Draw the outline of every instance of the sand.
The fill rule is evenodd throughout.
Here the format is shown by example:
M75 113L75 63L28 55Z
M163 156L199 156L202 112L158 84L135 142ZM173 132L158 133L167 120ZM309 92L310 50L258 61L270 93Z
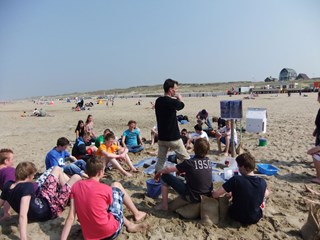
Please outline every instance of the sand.
M286 94L276 95L261 95L255 99L243 100L243 112L244 116L242 124L245 128L245 116L248 107L255 107L266 108L268 112L267 134L243 133L243 147L250 151L259 162L270 163L279 168L278 174L266 178L268 187L272 192L266 206L264 217L258 224L250 226L244 226L232 221L218 226L206 227L199 224L199 220L184 220L175 213L168 213L156 211L152 208L161 200L155 200L146 196L146 180L151 177L141 172L130 179L124 177L114 170L108 173L106 181L120 181L128 191L138 208L149 213L145 222L152 226L147 233L130 234L124 229L118 239L290 239L301 239L300 230L307 217L307 208L304 203L303 197L312 197L305 192L304 183L316 190L320 188L316 185L309 182L315 173L311 157L306 154L307 150L313 146L314 142L312 135L314 127L314 121L319 105L316 100L316 93L309 93L306 97L293 94L289 98ZM78 112L70 110L76 104L56 101L53 106L45 105L38 105L28 101L15 102L10 104L0 105L0 119L2 130L0 141L0 147L13 149L15 156L15 165L22 161L33 161L41 172L45 169L44 160L47 152L55 146L57 138L64 136L74 141L75 137L74 129L79 119L85 120L88 114L93 114L95 133L100 134L106 128L112 128L118 137L126 128L127 122L131 119L136 120L144 138L150 141L150 130L155 124L155 115L149 102L156 99L142 98L142 106L135 105L137 99L116 99L114 106L96 105L89 110ZM190 123L180 126L192 131L195 124L195 116L200 109L206 108L211 116L220 116L220 100L230 100L243 99L243 96L221 97L184 98L185 108L178 113L189 116ZM68 207L60 218L42 223L28 223L28 239L59 239L68 211ZM11 220L0 225L0 239L19 239L17 214L12 212L13 216ZM35 107L44 109L53 117L21 117L20 114L25 110L29 115ZM79 223L75 223L69 239L83 239ZM217 161L223 161L223 157L216 155L217 146L215 142L211 142L210 159ZM135 163L149 156L145 152L130 156ZM259 137L266 137L268 144L264 147L258 147ZM175 195L171 192L170 196L171 200ZM147 142L146 148L151 149Z

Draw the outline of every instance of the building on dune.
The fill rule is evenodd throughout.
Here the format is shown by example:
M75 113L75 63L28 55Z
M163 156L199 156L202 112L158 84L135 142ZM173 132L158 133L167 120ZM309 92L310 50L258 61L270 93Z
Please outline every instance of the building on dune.
M296 76L296 80L309 80L310 78L304 73L299 73L297 77Z
M293 69L287 68L283 68L280 72L279 77L279 81L283 81L294 80L296 79L297 75L296 71Z

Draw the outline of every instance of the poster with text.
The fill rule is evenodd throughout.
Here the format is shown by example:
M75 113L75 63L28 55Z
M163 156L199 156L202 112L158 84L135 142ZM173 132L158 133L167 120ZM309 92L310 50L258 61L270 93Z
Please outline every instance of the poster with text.
M228 101L220 101L220 106L221 118L226 119L242 119L242 100L230 100Z

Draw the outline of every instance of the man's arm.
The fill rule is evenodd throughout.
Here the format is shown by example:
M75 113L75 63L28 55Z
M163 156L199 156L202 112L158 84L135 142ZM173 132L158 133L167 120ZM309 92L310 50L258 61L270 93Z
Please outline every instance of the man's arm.
M312 148L307 151L307 154L312 155L320 151L320 146L316 146Z
M172 172L176 172L178 171L176 167L177 166L170 166L166 167L162 169L157 172L154 178L155 181L159 181L162 174L168 174Z
M76 214L75 212L74 201L72 198L70 201L70 208L68 216L66 220L65 225L62 232L61 236L61 240L67 240L68 234L69 236L70 231L75 219ZM81 226L84 227L86 226Z
M72 162L78 161L77 160L77 158L71 155L69 157Z
M214 198L218 198L222 195L226 193L225 189L222 187L219 188L219 189L215 191L213 189L212 193L212 197Z
M115 158L120 158L121 156L121 155L113 153L110 153L104 150L100 152L102 153L102 154L108 158L112 158L110 159Z
M142 139L141 138L139 134L138 139L138 144L143 145Z
M31 197L31 195L28 195L21 198L20 206L19 219L19 220L20 240L26 240L27 238L27 228L28 220L27 216L29 209Z

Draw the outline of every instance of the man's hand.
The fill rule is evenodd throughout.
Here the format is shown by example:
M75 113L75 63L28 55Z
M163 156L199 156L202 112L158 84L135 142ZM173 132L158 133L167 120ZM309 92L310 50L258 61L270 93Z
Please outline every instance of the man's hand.
M155 182L159 182L162 174L161 170L157 172L154 177Z

